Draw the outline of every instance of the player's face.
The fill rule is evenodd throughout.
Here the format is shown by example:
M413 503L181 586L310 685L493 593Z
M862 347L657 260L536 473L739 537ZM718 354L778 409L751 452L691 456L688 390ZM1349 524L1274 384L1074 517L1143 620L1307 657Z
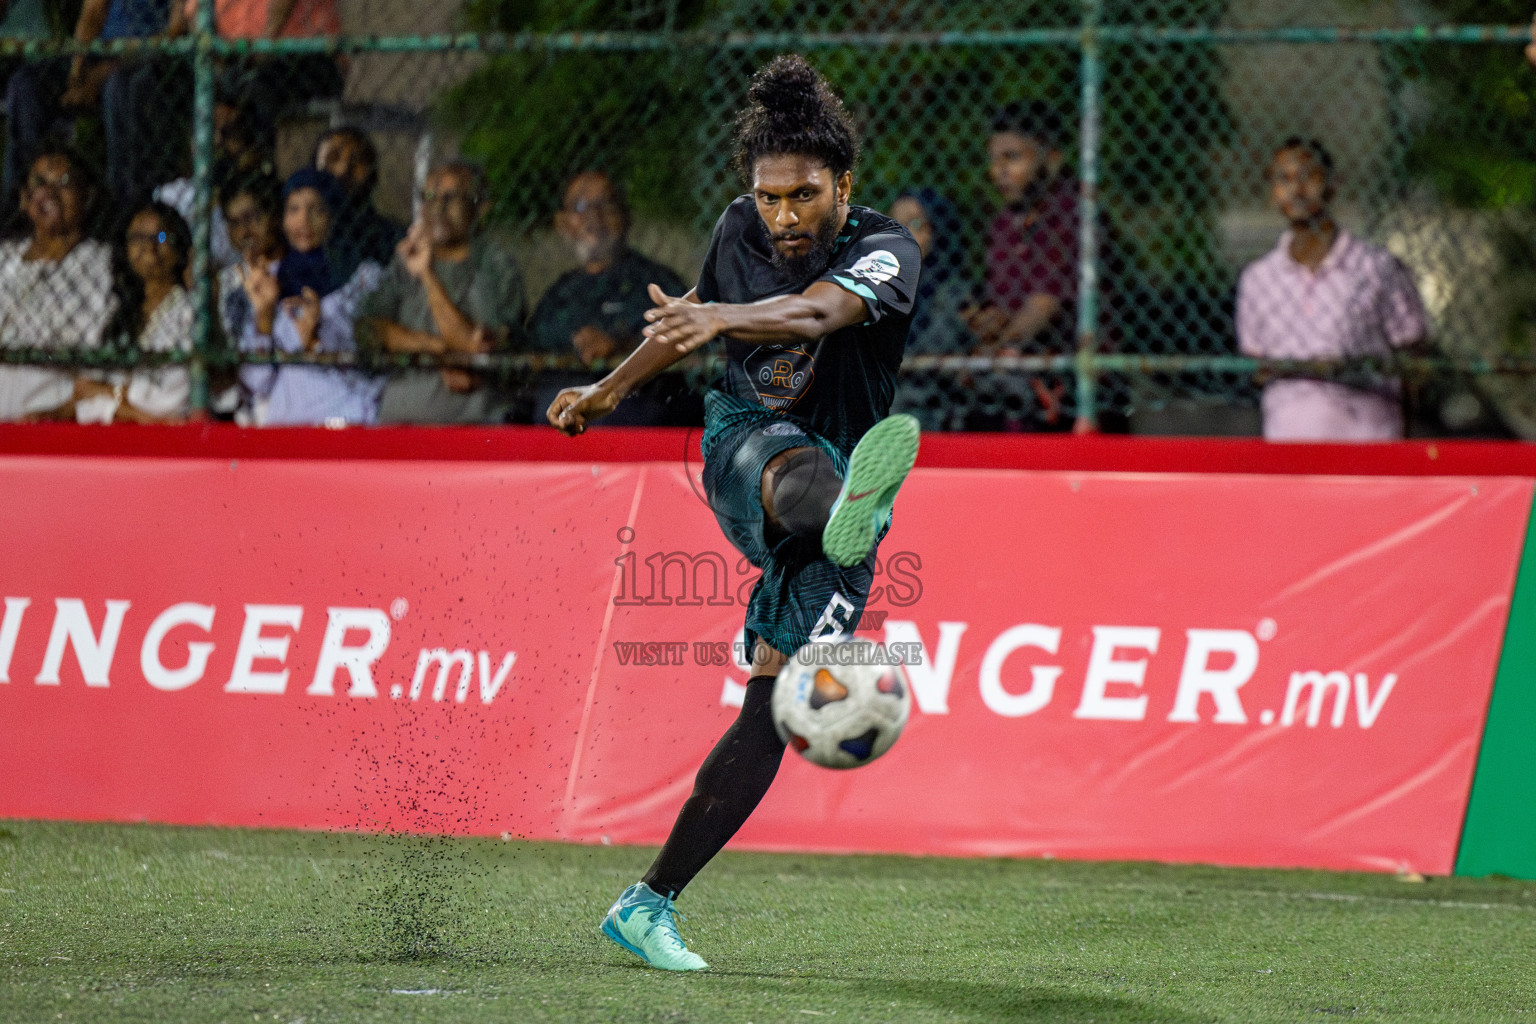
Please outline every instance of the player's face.
M1032 185L1044 178L1050 167L1052 152L1038 141L1010 131L994 133L988 141L989 178L1007 203L1016 203L1026 198Z
M1311 152L1303 148L1283 149L1275 155L1269 173L1272 201L1291 224L1310 223L1325 214L1332 195L1332 190L1327 172Z
M815 158L794 154L761 156L754 165L753 188L758 212L770 236L778 262L791 266L813 259L822 249L828 254L845 217L852 183L851 171L835 178L831 169Z

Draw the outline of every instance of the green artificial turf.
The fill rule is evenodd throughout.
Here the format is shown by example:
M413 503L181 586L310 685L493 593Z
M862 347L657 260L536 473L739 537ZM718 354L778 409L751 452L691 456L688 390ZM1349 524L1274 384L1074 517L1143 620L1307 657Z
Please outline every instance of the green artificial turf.
M725 854L684 895L684 934L713 967L700 975L671 975L646 968L600 936L597 924L614 896L645 869L652 850L507 842L129 826L0 822L0 1022L39 1022L648 1021L668 1022L953 1021L1123 1022L1392 1020L1478 1022L1536 1020L1536 882L1454 879L1407 885L1390 877L1107 863Z

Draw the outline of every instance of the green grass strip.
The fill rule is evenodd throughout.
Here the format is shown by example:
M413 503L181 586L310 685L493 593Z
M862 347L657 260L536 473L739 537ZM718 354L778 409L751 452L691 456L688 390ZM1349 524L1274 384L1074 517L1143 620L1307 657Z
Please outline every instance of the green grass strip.
M1528 1021L1536 1006L1536 884L1480 879L1440 879L1414 886L1383 876L1107 863L725 854L683 897L684 933L713 970L679 977L648 969L599 936L598 922L616 893L643 871L653 851L481 840L0 822L0 1019L9 1022L344 1022L361 1021L950 1022L1443 1021Z

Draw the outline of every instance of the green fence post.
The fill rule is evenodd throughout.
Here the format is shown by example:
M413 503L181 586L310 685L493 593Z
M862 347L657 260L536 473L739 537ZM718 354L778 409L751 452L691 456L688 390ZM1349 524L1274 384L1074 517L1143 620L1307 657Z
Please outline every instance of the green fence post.
M1083 0L1083 18L1081 41L1080 187L1080 274L1077 317L1076 400L1078 415L1093 424L1097 424L1097 368L1095 364L1098 334L1099 289L1098 216L1098 194L1103 70L1099 24L1101 9L1100 0Z
M198 3L194 31L193 182L194 198L192 222L193 248L192 258L194 323L194 347L189 366L191 387L190 404L193 410L206 411L209 399L206 357L211 343L213 327L213 294L211 246L214 89L213 43L215 34L214 0L202 0Z

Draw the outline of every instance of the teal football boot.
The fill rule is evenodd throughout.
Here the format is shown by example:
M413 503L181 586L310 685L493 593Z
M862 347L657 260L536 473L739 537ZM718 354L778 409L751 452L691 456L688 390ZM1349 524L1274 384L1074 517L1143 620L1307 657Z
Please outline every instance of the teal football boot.
M674 901L655 892L643 882L638 882L624 891L610 909L602 925L602 931L607 937L653 966L664 970L687 971L706 969L709 964L687 948L676 927L675 918L681 916L677 914Z
M917 418L900 414L887 417L874 425L860 440L851 454L848 472L838 499L834 504L822 537L823 551L830 560L844 567L858 565L866 558L889 518L897 492L915 463L920 431Z

